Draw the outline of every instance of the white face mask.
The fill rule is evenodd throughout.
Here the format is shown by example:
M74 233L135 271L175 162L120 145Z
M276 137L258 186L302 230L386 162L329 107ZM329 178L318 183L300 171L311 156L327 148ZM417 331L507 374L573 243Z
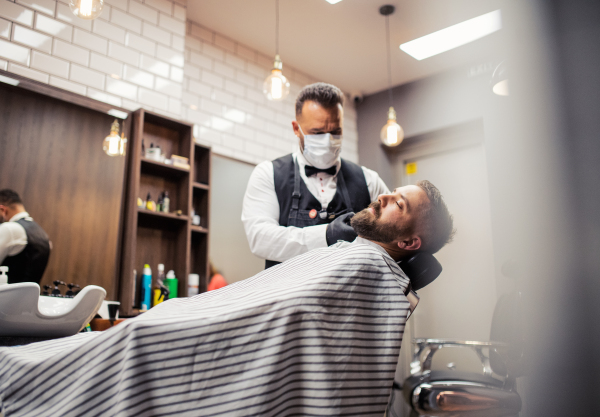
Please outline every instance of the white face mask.
M329 133L323 133L325 134L309 135L304 135L304 145L303 154L307 161L313 166L317 168L324 169L328 168L335 164L341 152L342 139L342 135L333 135ZM303 134L301 127L300 130Z

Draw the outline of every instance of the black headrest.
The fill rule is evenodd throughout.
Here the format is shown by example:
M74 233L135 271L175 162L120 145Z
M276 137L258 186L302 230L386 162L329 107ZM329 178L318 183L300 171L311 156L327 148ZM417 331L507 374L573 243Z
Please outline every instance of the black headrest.
M399 265L409 278L411 282L412 289L416 291L426 286L435 280L439 276L442 271L442 266L433 255L426 253L420 252L410 258L399 262Z

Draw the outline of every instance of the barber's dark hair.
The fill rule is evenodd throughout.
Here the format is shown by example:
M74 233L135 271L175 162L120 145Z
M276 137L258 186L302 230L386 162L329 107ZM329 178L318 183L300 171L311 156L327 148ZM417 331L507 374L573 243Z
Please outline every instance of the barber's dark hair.
M0 190L0 204L6 206L11 206L15 204L23 204L22 200L16 192L10 189L4 189Z
M430 203L426 210L421 213L420 221L424 231L423 240L421 250L432 254L437 252L444 246L452 241L456 232L453 225L453 218L448 209L439 190L430 181L423 180L416 183L426 193Z
M337 87L333 85L321 82L317 82L303 87L296 100L295 110L297 116L301 115L303 106L306 101L312 101L316 102L325 108L331 108L336 106L340 103L343 107L344 99L343 92Z

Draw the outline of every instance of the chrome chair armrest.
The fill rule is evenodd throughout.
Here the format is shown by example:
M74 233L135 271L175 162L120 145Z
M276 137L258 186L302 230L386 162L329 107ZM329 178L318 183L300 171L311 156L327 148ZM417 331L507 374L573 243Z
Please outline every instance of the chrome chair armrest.
M418 338L413 341L414 346L413 359L410 365L412 375L419 373L424 373L430 371L433 357L437 351L445 347L465 347L473 349L482 363L484 375L491 375L492 371L489 360L489 356L483 352L484 349L495 348L506 348L510 345L501 342L457 340L453 339L432 339Z

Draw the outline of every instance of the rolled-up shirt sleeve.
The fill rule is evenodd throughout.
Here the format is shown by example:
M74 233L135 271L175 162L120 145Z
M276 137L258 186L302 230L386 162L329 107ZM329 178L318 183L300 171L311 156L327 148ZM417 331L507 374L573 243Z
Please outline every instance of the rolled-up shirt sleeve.
M266 161L257 165L250 177L244 198L241 218L245 229L251 252L257 256L262 258L281 262L316 248L327 247L325 234L327 226L326 224L300 228L291 226L285 227L279 225L279 203L275 192L272 162Z
M24 249L27 244L27 237L24 227L15 222L6 222L0 225L0 265L7 256L14 256L20 253Z

